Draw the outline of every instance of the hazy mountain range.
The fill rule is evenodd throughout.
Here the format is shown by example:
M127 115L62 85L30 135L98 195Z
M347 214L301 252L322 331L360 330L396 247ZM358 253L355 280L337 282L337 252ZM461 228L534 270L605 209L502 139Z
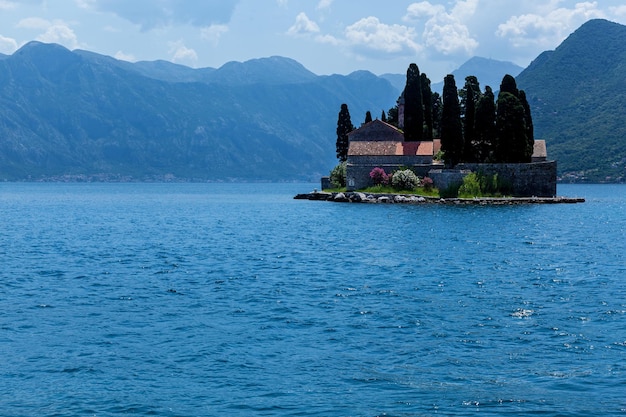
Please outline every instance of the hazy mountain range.
M131 63L86 51L70 51L58 45L31 42L9 56L0 54L0 179L97 180L256 180L271 181L316 180L336 165L335 150L337 116L341 103L348 103L354 125L359 126L369 109L375 118L394 105L404 84L404 69L378 77L364 70L347 75L317 76L292 59L275 57L228 63L219 68L194 69L164 61ZM603 20L588 21L554 51L543 53L525 71L510 63L475 57L454 72L459 88L467 75L477 75L481 86L490 85L496 91L503 74L517 75L518 86L526 90L533 110L536 138L547 139L549 156L559 161L559 172L568 178L618 181L623 176L626 153L626 114L621 107L626 100L625 64L626 58L626 27ZM432 80L436 92L437 80Z

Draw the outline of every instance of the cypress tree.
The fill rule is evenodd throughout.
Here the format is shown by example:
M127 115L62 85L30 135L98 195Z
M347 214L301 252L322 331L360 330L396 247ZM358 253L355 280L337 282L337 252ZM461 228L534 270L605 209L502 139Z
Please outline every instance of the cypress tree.
M439 138L441 137L441 123L442 109L443 105L441 96L437 92L433 92L431 101L432 107L433 132L434 137Z
M468 76L465 80L465 85L460 94L462 98L461 103L461 107L463 115L464 152L463 160L467 162L475 162L477 158L476 151L474 144L475 140L475 119L476 103L479 99L481 95L478 81L475 76Z
M372 116L370 111L367 111L366 113L365 122L363 123L368 123L372 121Z
M381 121L386 122L387 122L387 118L386 114L384 110L382 110L381 117Z
M517 88L515 79L512 75L506 74L503 78L500 87L500 93L507 92L512 94L516 97L520 96L519 95L519 92Z
M495 144L495 123L496 115L495 98L491 87L486 85L485 92L478 101L476 108L474 126L475 143L476 155L478 162L488 162L493 160L493 147Z
M441 148L444 153L444 159L447 166L453 167L460 162L463 154L463 141L462 126L460 118L460 106L458 96L458 92L455 81L454 76L450 74L444 78L443 97L443 104L441 124Z
M530 114L530 110L523 91L518 90L515 78L508 74L503 77L500 89L497 106L496 128L497 132L496 155L499 162L521 163L531 161L534 143L534 136Z
M421 87L420 74L418 66L412 62L407 71L407 78L404 97L405 101L404 114L404 136L406 141L421 141L423 132L423 113Z
M525 157L527 143L524 108L520 100L514 94L507 92L500 92L497 101L497 109L496 124L497 138L495 150L497 162L508 163L513 163L526 162Z
M349 146L348 133L355 129L352 124L347 104L343 103L341 107L338 117L337 127L336 131L337 135L336 148L336 155L340 162L343 162L347 160L348 148Z
M420 77L421 85L421 89L422 99L424 111L424 133L423 140L429 141L433 141L433 112L432 97L431 82L425 73L422 73Z
M533 125L530 107L524 90L519 90L519 98L524 108L525 113L526 135L527 142L526 143L526 153L524 159L529 163L532 159L532 155L534 151L534 127Z

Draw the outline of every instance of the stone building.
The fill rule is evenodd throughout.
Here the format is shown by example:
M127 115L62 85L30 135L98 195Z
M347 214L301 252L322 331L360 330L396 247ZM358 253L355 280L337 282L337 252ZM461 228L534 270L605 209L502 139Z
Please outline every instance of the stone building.
M378 166L389 173L403 167L411 168L419 177L431 176L437 188L444 188L456 181L462 181L463 176L473 171L492 175L497 173L499 177L510 183L514 194L520 196L534 196L551 197L556 195L556 161L547 161L547 148L544 140L535 140L532 162L523 164L460 164L453 170L444 169L443 163L434 159L441 147L439 140L415 142L405 142L403 132L394 126L379 120L374 120L349 133L349 145L347 158L346 179L348 191L362 189L372 185L369 173Z

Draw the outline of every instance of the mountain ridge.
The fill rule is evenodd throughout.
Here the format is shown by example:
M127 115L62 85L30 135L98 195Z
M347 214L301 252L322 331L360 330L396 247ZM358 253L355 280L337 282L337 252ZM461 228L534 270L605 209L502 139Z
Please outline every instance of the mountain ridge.
M192 70L202 77L191 76L188 70L182 70L191 81L172 81L172 69L181 73L181 68L161 63L159 71L107 57L91 53L69 51L61 46L35 42L26 45L12 55L0 61L0 178L12 180L54 178L62 176L112 178L120 177L137 179L170 178L201 180L311 180L327 173L335 163L334 151L336 119L341 103L348 102L355 115L355 124L371 108L386 109L394 103L397 92L389 83L372 75L364 81L354 76L312 76L302 66L289 59L256 60L236 66L249 78L247 83L213 82L200 70ZM281 70L269 74L258 67L271 62L282 64ZM241 71L236 71L231 79L242 78ZM228 79L228 66L223 71Z
M237 180L252 181L315 180L336 165L335 148L337 114L342 103L348 103L354 126L360 126L368 110L375 117L393 106L404 86L401 74L377 76L368 71L356 71L347 75L316 75L292 59L277 56L227 64L219 68L191 68L164 61L127 62L96 53L32 41L11 55L0 55L0 180L75 178L128 178L139 180L174 178L181 180L218 181ZM626 73L626 47L621 40L626 38L626 26L596 18L585 23L554 50L544 52L516 77L519 88L525 90L531 106L536 138L546 140L550 158L558 161L560 178L566 181L623 182L626 159ZM503 74L494 82L475 74L482 88L490 84L495 91ZM477 56L466 63L466 68L487 63ZM502 72L502 61L493 60L497 72ZM464 76L456 81L460 89Z
M557 159L562 179L566 181L625 182L626 160L626 74L623 70L626 66L626 47L622 41L626 36L626 26L602 19L593 19L584 24L565 39L555 50L542 53L517 77L518 87L525 90L532 110L536 138L543 138L547 140L551 157Z

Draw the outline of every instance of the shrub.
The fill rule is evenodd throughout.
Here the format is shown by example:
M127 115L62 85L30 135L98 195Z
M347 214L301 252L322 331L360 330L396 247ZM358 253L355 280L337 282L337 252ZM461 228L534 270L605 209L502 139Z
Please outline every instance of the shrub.
M340 163L331 171L330 176L330 180L333 185L337 188L346 187L346 161Z
M463 182L458 191L458 195L461 197L481 197L483 194L481 188L481 183L478 175L472 172L464 177Z
M396 171L393 175L392 179L392 183L393 187L399 190L412 190L416 188L419 184L419 180L417 176L410 170L407 169L405 170Z
M459 188L460 188L462 184L458 182L456 182L451 184L447 187L439 190L439 194L441 198L454 198L458 197L459 193Z
M389 175L385 173L384 169L377 167L375 167L370 173L369 175L375 185L385 185L389 184Z
M421 182L421 184L425 191L429 191L432 190L433 186L433 180L429 177L424 177Z

